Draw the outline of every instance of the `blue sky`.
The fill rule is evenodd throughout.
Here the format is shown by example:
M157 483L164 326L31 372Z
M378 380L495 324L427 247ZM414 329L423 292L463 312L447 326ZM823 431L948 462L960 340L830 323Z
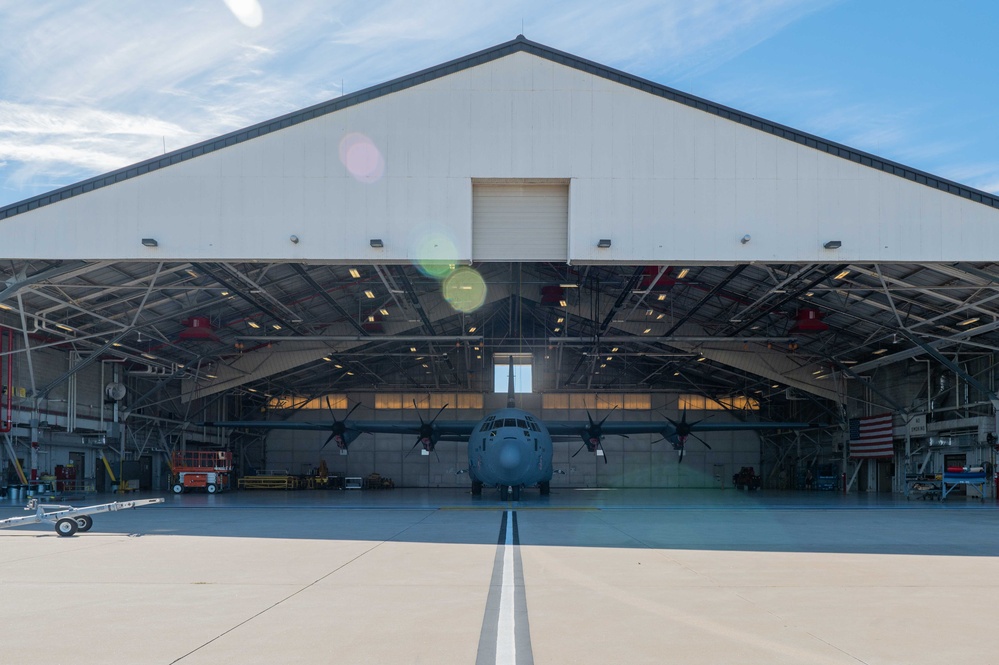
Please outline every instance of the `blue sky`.
M334 2L329 0L33 0L0 0L0 206L5 205L171 150L512 39L522 30L529 39L991 192L999 193L999 125L996 121L999 3L986 0L689 0L594 2L379 0Z

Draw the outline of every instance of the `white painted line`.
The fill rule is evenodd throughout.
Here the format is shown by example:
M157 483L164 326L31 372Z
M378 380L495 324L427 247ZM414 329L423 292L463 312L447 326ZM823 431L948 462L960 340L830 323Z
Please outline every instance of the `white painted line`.
M497 665L516 665L515 606L514 550L513 545L513 511L507 511L505 542L504 547L501 592L497 627L496 660Z

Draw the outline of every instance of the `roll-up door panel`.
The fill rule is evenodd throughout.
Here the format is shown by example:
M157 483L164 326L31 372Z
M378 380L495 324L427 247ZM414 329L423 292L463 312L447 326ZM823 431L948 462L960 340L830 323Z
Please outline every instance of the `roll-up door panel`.
M473 261L566 261L568 254L568 184L485 184L473 183Z

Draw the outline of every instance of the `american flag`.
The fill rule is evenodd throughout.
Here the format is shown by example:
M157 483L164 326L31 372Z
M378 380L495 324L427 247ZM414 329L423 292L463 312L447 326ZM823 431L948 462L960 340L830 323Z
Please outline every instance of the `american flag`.
M850 447L850 458L879 459L893 458L892 413L878 415L849 420Z

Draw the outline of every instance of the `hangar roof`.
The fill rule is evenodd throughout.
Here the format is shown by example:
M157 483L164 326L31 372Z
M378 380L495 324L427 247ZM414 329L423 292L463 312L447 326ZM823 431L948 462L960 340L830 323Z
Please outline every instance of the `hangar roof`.
M837 380L902 359L936 353L992 354L999 346L999 270L995 262L897 263L850 262L618 265L571 266L564 263L502 263L477 265L489 290L482 307L466 314L453 309L441 295L440 280L409 264L320 265L290 261L109 261L81 260L8 260L0 268L8 287L0 292L0 321L18 329L25 320L34 348L46 346L127 358L133 369L166 379L182 379L188 396L204 396L235 388L253 396L359 390L480 390L490 370L491 354L530 350L551 375L551 390L676 390L713 395L779 396L791 387L813 396L835 398ZM527 53L737 122L759 131L992 208L999 207L995 196L661 86L518 37L496 47L0 209L2 220L295 125L338 110L518 52Z

